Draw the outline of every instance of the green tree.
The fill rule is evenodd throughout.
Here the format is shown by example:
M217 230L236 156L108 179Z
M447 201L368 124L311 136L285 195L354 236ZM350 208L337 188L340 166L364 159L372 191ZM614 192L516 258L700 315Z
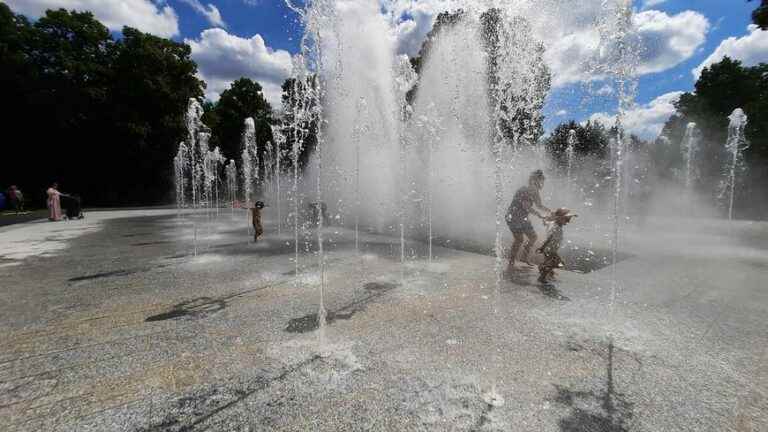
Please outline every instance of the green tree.
M768 30L768 0L760 0L761 4L753 11L752 16L753 22L757 25L763 30Z
M86 205L121 205L158 203L170 196L171 158L178 144L183 138L183 115L188 98L201 96L203 83L195 77L197 70L188 46L125 28L121 39L115 41L108 30L89 13L63 10L49 11L32 25L21 15L14 15L5 4L0 4L0 76L14 103L12 107L3 106L5 133L13 138L4 148L3 166L0 170L0 184L19 184L38 205L43 204L44 188L53 180L58 180L65 191L82 193Z
M170 175L136 177L133 173L137 170L144 173L169 173L167 165L175 153L179 142L185 134L184 115L188 99L202 97L205 84L196 77L197 65L191 58L191 51L188 45L144 33L126 26L123 30L123 37L115 47L115 57L111 68L112 78L110 89L110 122L111 134L105 131L105 135L111 135L121 144L116 153L132 161L121 175L132 179L133 188L145 191L142 199L154 202L162 199L172 187ZM121 199L113 194L109 201Z
M31 44L32 27L27 19L21 15L15 15L5 3L0 3L0 82L3 86L7 99L17 101L22 100L28 91L25 83L35 80L35 70L31 65L28 58L28 54ZM10 114L17 111L13 110Z
M720 62L705 68L695 85L695 92L683 94L676 105L677 113L665 125L663 133L678 145L688 122L695 122L701 131L702 139L699 159L702 190L715 191L722 176L722 171L727 162L724 146L727 138L728 117L735 108L741 107L750 118L745 132L750 146L744 153L749 172L738 189L737 214L754 217L768 213L768 191L765 187L768 182L768 101L768 64L762 64L752 67L744 67L740 62L726 57Z
M571 119L571 121L558 125L545 142L545 147L552 157L560 166L564 166L566 162L566 151L569 145L568 141L571 129L576 132L576 143L574 147L574 153L580 157L591 156L599 159L603 159L608 155L609 133L601 123L589 121L582 125Z
M66 190L86 193L88 184L83 173L85 161L99 155L99 133L108 119L108 89L111 82L110 66L114 57L114 42L107 28L93 18L91 13L51 9L28 29L20 28L15 37L25 40L24 53L30 74L7 86L22 86L24 94L18 99L19 111L25 118L9 126L19 132L11 135L23 136L24 142L16 141L10 146L15 164L9 170L10 181L17 182L40 192L29 194L33 199L42 196L42 191L49 182L57 178ZM27 164L35 164L35 172L25 172L30 168ZM19 168L18 163L27 165Z
M22 183L15 175L18 169L18 162L23 153L21 146L15 145L13 137L32 126L32 107L27 101L27 97L34 83L38 82L37 71L33 66L28 56L31 46L33 28L29 22L24 16L14 14L5 3L0 3L0 84L4 90L6 100L10 102L1 105L4 134L7 140L3 146L4 157L0 157L0 178L7 178L6 182L0 182L0 190L10 183ZM36 131L32 128L31 133Z
M230 87L220 94L220 98L206 115L205 119L212 121L209 125L212 130L213 138L224 154L232 157L241 154L241 138L246 118L251 117L255 120L258 150L261 156L265 148L266 143L272 141L272 135L271 126L273 122L271 106L265 98L260 84L247 78L240 78L232 83Z

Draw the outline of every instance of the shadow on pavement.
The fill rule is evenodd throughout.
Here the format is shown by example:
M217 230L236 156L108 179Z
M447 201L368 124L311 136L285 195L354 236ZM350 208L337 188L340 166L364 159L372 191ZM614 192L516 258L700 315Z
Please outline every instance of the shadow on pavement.
M608 346L607 371L605 391L601 393L590 391L576 391L556 385L557 394L554 401L559 404L570 408L570 414L559 422L560 429L564 432L627 432L629 427L628 423L633 417L633 404L627 401L621 393L617 393L614 384L613 376L614 366L614 348L612 342Z

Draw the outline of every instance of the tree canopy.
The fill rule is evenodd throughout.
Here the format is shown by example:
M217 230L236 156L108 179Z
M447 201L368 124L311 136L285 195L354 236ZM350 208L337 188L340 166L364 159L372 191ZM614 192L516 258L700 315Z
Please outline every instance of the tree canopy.
M205 105L206 111L202 121L212 129L212 144L219 146L223 153L231 158L236 158L241 152L241 136L243 132L245 118L251 117L255 120L257 140L259 147L259 152L263 152L265 144L273 140L271 126L274 121L272 115L272 108L264 96L261 85L247 78L240 78L232 83L230 87L222 92L219 100L215 103Z
M720 62L705 69L695 85L695 92L683 94L676 105L677 112L666 124L662 132L678 150L686 125L690 122L696 123L702 134L701 151L699 160L701 177L698 186L703 190L715 190L722 177L722 171L727 159L724 146L727 139L728 117L735 108L742 108L749 117L745 135L750 144L744 153L748 171L738 189L738 195L745 199L736 199L737 205L742 207L736 212L746 216L765 217L768 200L768 96L768 63L746 68L741 62L726 57Z
M554 160L560 164L565 163L565 154L569 144L568 139L571 130L575 131L576 137L576 141L574 147L574 153L579 156L592 156L600 159L605 158L608 152L609 138L609 133L601 123L588 121L584 125L572 120L557 126L545 141L545 147Z
M26 197L42 204L44 187L57 180L64 191L81 193L87 205L143 204L161 201L169 195L171 187L169 162L184 134L184 112L188 98L202 96L204 83L196 78L197 70L187 45L149 35L131 28L123 28L121 39L115 40L109 31L88 12L52 10L33 23L11 11L7 5L0 3L0 76L4 88L11 92L13 104L3 105L4 132L9 139L4 147L3 167L0 171L0 184L17 184L27 191Z
M752 16L753 22L757 25L763 30L768 30L768 0L758 0L762 3L753 11Z

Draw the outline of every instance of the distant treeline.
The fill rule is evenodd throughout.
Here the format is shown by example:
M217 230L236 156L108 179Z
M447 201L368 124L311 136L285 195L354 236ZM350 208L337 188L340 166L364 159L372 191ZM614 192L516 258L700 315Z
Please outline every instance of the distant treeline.
M2 114L3 145L0 160L0 189L17 184L33 206L43 206L45 188L53 181L59 182L62 191L81 194L86 205L143 205L170 202L173 188L171 162L179 144L186 136L184 117L188 99L203 97L205 83L197 78L197 68L188 45L150 35L128 27L123 28L121 38L114 38L108 29L87 12L52 10L33 23L21 15L14 14L5 3L0 3L0 79L5 92ZM228 158L239 155L240 135L245 117L255 117L260 142L271 140L272 109L264 98L260 84L242 78L224 92L217 103L207 102L205 120L212 129L212 145L221 145Z

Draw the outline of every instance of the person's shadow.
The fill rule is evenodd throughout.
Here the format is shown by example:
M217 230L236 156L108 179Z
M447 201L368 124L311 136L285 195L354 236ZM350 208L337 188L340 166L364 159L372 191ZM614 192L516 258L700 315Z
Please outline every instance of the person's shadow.
M538 281L538 273L535 268L518 268L513 271L509 271L505 272L505 279L518 286L530 287L534 287L542 294L546 297L560 301L570 301L570 299L559 291L554 283L549 283L543 284Z

